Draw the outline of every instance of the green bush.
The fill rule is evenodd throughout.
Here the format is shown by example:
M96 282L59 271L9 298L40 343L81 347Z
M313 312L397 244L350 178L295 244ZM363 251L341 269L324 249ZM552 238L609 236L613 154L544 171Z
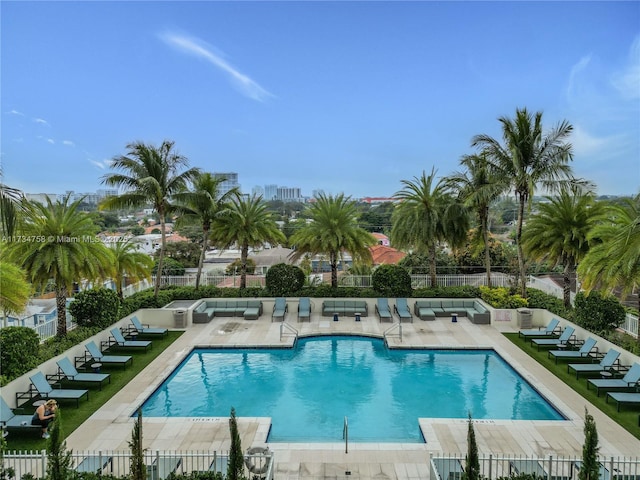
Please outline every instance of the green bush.
M603 296L600 292L592 291L587 295L583 292L579 292L576 296L574 304L575 312L575 322L582 327L594 333L605 336L624 322L626 313L618 299L612 296Z
M16 378L32 369L37 367L39 363L39 354L40 342L39 337L34 329L27 327L15 326L15 327L0 328L0 372L7 382Z
M372 273L372 286L374 290L379 296L390 297L410 297L412 293L411 279L410 275L406 269L397 265L381 265Z
M483 300L493 307L499 309L514 309L528 306L527 298L526 300L519 295L515 295L511 294L509 289L502 287L494 288L490 288L483 286L479 287L482 300Z
M40 357L40 364L54 357L63 353L69 349L80 343L84 340L98 333L106 327L100 327L94 326L92 327L79 327L68 331L66 336L62 337L52 337L47 339L41 344L39 353Z
M174 259L169 257L163 258L162 273L163 276L181 276L185 274L185 267L181 263ZM158 266L158 261L155 261L154 265L152 269L152 274L157 276Z
M69 306L69 311L73 317L75 322L80 326L96 326L104 329L119 320L120 299L115 291L105 288L96 288L79 292Z
M474 286L466 285L465 286L445 287L423 287L414 289L412 296L418 298L436 298L440 297L449 298L480 298L481 294L479 288Z
M271 266L268 270L265 277L267 291L274 296L289 296L293 295L303 287L305 282L305 274L298 266L282 263Z
M573 316L572 311L566 309L564 305L563 299L558 298L548 294L540 290L532 288L527 288L527 296L528 306L531 308L545 309L568 320Z

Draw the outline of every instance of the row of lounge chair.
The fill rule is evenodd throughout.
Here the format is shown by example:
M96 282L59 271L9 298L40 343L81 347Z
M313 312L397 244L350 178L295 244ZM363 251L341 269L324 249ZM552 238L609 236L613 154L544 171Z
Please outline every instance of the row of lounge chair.
M75 401L77 408L83 398L89 399L89 389L62 388L62 382L72 384L92 384L101 390L103 385L111 381L111 374L99 372L102 366L117 365L125 367L133 362L133 357L129 355L117 355L105 354L95 342L91 341L85 344L85 354L75 358L73 362L67 356L56 361L57 367L56 373L46 375L39 371L30 377L29 391L16 393L16 405L19 407L26 402L37 399L43 400L54 399L58 401ZM5 433L11 430L28 430L32 429L40 431L41 427L31 425L31 415L15 414L1 396L0 398L0 426ZM101 345L107 350L114 347L130 349L144 349L151 348L152 340L129 340L118 327L110 330L111 337ZM144 335L167 335L169 330L162 328L152 328L144 325L134 316L131 320L131 328L127 328L127 335L131 336ZM94 368L93 372L81 372L76 369L79 365L85 367ZM60 388L54 388L57 384Z
M397 298L393 309L393 313L398 317L400 321L412 321L413 317L407 302L407 298ZM392 311L387 298L378 298L375 308L376 314L381 321L393 321L393 316ZM275 299L272 315L272 321L283 321L289 309L286 299L281 296ZM301 297L298 302L297 316L299 322L305 321L309 321L313 305L309 297Z
M587 389L594 387L598 397L602 391L606 393L606 403L610 398L617 403L617 411L623 405L640 404L640 363L635 363L627 368L620 364L620 352L612 347L605 354L601 354L597 347L597 340L591 337L583 341L576 339L574 327L568 326L562 331L558 319L552 319L547 326L541 329L520 330L519 336L531 341L531 345L535 345L539 348L551 346L558 349L548 351L548 358L554 358L556 365L560 359L576 362L567 364L567 372L574 371L578 379L580 375L591 376L600 375L602 378L587 378ZM573 350L578 345L579 349Z

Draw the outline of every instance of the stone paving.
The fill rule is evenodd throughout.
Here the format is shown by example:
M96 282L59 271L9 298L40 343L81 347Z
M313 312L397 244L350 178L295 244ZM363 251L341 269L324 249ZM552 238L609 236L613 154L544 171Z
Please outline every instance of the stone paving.
M640 441L617 424L506 339L498 328L491 325L475 325L462 317L454 324L446 318L402 324L402 341L399 337L397 323L388 336L389 345L406 348L428 346L447 347L492 347L569 418L565 421L474 421L478 449L482 453L537 456L581 456L583 440L583 419L585 406L595 418L600 440L600 453L606 457L637 457L640 452ZM420 419L420 426L426 440L425 444L373 443L351 443L347 454L344 444L268 444L275 453L275 479L429 479L429 454L455 454L464 456L466 452L467 421L463 419ZM111 399L67 439L67 447L76 450L127 450L133 425L132 414L195 346L276 346L291 345L295 339L291 329L271 320L269 313L255 321L247 321L240 318L215 318L209 324L189 325L184 334L128 385ZM149 450L172 450L227 451L230 446L228 419L172 419L144 418L144 447ZM303 336L323 334L360 334L382 337L392 324L382 323L372 314L358 322L351 318L342 318L337 323L314 313L310 322L298 323L291 313L285 321ZM270 419L240 417L238 422L243 448L265 445ZM515 331L509 325L499 329Z

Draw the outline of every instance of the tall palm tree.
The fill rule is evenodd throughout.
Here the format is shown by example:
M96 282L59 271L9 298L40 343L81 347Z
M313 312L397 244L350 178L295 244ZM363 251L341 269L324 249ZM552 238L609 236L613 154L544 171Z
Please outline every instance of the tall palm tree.
M587 292L597 287L611 289L620 288L622 296L627 294L640 286L640 193L633 198L625 198L622 203L608 206L601 218L601 222L591 231L589 238L599 241L589 252L578 267L578 272L582 281L582 286Z
M452 190L457 193L458 197L471 211L475 212L479 227L475 230L477 234L474 239L475 244L484 248L486 274L488 287L491 287L491 263L489 237L489 219L490 207L500 196L505 188L500 177L496 176L488 161L484 155L464 155L459 163L466 169L461 172L455 172L449 176L445 180Z
M592 192L583 193L575 189L562 189L559 195L546 197L546 202L539 204L538 212L531 216L525 227L522 238L522 245L525 253L535 260L552 262L553 266L563 265L563 274L564 304L566 308L571 308L571 282L575 277L576 267L589 251L589 234L598 221L602 211L602 203L596 202Z
M194 180L200 172L197 168L181 169L187 168L189 163L187 158L175 152L174 147L174 142L165 141L158 147L138 142L127 145L128 155L114 157L111 164L112 168L124 172L107 174L103 178L103 184L124 188L124 193L117 196L108 197L101 205L100 209L114 209L134 207L142 207L150 204L160 217L161 245L158 260L158 272L162 272L162 266L166 244L166 216L173 212L172 196L185 190L190 182ZM162 275L157 274L153 294L157 296Z
M507 190L513 189L519 204L516 234L516 242L518 250L519 273L518 280L522 296L526 298L526 277L525 260L522 248L522 230L525 214L525 209L532 199L537 187L541 186L550 193L556 191L561 184L572 179L572 171L569 163L572 159L572 145L566 141L573 129L572 125L563 120L548 132L543 131L541 111L531 115L527 109L516 109L515 118L502 117L498 119L502 127L502 145L498 140L486 135L478 135L472 138L472 145L479 148L497 170L497 174L508 184Z
M291 257L294 261L306 255L328 255L331 272L331 286L336 289L338 285L338 262L344 252L350 253L355 264L372 264L371 252L369 248L377 243L374 237L367 231L357 226L358 210L355 202L341 194L334 197L321 194L314 203L307 207L305 214L309 216L312 221L293 234L290 240L295 249Z
M0 183L0 232L3 236L12 237L16 231L19 213L22 208L24 197L23 193L19 190L8 186L3 183ZM0 179L2 176L2 170L0 170Z
M248 198L236 196L222 215L216 217L213 222L211 235L214 241L223 248L228 248L235 244L239 247L241 252L240 265L241 274L240 287L241 291L246 288L247 263L249 247L261 247L266 243L277 245L284 243L287 239L279 229L261 196Z
M6 317L8 313L12 313L17 314L23 312L28 302L32 292L32 288L30 284L26 279L26 274L21 268L14 264L0 259L0 308L3 318L3 324L6 328Z
M135 243L130 239L126 239L128 240L115 242L110 246L113 256L113 271L116 288L117 293L120 299L123 299L123 289L125 276L134 282L151 278L151 273L154 262L152 258L146 253L138 251Z
M227 210L232 197L241 194L236 186L222 195L220 186L226 179L222 177L216 177L210 173L203 173L196 178L193 183L193 191L175 194L176 205L181 215L181 222L188 223L199 223L202 228L202 248L198 266L195 289L198 290L205 257L209 242L209 238L213 221Z
M57 336L66 336L66 299L74 282L89 281L108 278L112 270L113 258L108 248L100 241L95 238L95 226L90 216L79 211L79 206L83 199L70 203L68 194L63 200L53 203L48 197L46 204L35 202L27 202L25 210L25 219L22 236L30 241L14 242L8 246L8 258L23 268L32 284L43 289L52 281L55 290L58 320Z
M442 179L436 183L436 172L434 168L428 176L424 171L420 177L415 177L412 181L402 180L404 188L394 194L394 198L400 202L393 214L392 218L391 241L396 247L409 249L414 253L429 256L431 287L437 286L436 271L436 259L437 249L439 245L446 242L451 248L461 247L466 239L469 223L468 215L462 204L449 194L447 183Z

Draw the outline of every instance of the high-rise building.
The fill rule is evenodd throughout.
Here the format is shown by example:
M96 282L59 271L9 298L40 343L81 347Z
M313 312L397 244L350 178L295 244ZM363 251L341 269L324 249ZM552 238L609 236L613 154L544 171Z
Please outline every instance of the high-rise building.
M297 187L293 188L285 187L277 187L277 194L276 199L285 202L302 202L303 200L301 193L301 189Z
M264 200L268 201L276 199L277 195L278 186L275 184L264 185Z
M264 188L260 186L254 186L252 189L252 197L257 197L262 196L264 201L265 199Z
M224 179L219 186L221 195L225 194L235 187L237 187L240 192L241 187L238 181L238 173L234 172L229 172L227 173L212 173L213 178L220 178Z

